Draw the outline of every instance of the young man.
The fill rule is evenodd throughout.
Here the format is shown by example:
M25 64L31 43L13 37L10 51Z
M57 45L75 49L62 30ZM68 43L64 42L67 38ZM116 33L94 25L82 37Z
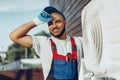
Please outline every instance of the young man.
M39 56L42 62L43 73L44 75L44 80L78 80L79 71L80 67L80 62L82 51L82 44L81 37L71 37L67 35L65 31L66 21L65 17L62 12L57 10L56 8L50 6L48 7L47 7L39 14L37 18L34 19L34 20L22 25L12 32L11 31L10 36L11 40L15 42L16 43L28 48L34 48L36 52ZM43 23L48 23L48 25L49 31L52 36L51 37L41 36L31 36L26 34L32 29L38 25L42 24Z

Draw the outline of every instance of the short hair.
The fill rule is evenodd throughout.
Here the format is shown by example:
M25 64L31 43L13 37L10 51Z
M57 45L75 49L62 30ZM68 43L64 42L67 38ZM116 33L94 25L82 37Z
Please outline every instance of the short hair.
M51 14L55 12L60 14L60 16L61 14L63 18L66 19L63 13L55 8L51 6L49 6L43 9L48 13Z

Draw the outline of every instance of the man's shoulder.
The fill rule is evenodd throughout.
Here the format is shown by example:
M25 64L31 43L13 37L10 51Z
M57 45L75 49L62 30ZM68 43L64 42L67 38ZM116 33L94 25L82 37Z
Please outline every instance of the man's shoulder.
M76 43L81 43L79 44L83 43L83 37L72 37L75 39Z
M75 39L79 39L77 40L82 39L83 39L83 37L79 37L81 36L77 37L72 37Z

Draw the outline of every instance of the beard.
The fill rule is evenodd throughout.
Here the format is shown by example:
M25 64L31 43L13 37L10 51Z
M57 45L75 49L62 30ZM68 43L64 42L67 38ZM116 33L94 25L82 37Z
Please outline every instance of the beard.
M51 35L57 38L61 37L64 33L65 31L65 27L64 27L60 34L56 35L55 35L50 32Z

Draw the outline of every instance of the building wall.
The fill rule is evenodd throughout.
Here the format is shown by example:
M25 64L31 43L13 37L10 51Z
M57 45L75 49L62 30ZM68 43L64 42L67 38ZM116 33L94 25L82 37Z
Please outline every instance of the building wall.
M50 5L51 5L55 7L63 12L65 16L67 21L66 30L67 34L71 36L82 36L82 32L81 21L81 12L85 5L89 3L88 2L91 0L48 0L50 1Z

